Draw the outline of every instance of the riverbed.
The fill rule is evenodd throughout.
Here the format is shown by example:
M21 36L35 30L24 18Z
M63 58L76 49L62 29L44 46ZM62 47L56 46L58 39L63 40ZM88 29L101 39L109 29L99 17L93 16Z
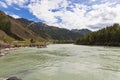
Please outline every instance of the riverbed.
M21 78L24 80L120 80L120 48L118 47L113 47L95 46L88 46L69 44L55 44L51 45L47 45L49 46L46 48L22 48L15 50L10 50L8 55L4 56L0 58L0 77L7 77L16 76Z

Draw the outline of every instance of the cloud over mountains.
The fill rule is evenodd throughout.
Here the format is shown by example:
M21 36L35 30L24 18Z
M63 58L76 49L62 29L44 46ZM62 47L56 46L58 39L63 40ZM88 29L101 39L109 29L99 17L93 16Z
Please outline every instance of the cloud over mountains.
M71 29L76 29L87 28L92 30L96 30L111 24L116 23L120 23L120 0L2 0L0 1L0 5L2 8L6 8L13 7L17 10L21 10L24 9L28 10L30 14L31 14L37 18L43 21L49 25L57 26L59 27ZM20 14L14 14L19 16L16 17L20 16L18 15ZM14 13L13 11L12 13Z

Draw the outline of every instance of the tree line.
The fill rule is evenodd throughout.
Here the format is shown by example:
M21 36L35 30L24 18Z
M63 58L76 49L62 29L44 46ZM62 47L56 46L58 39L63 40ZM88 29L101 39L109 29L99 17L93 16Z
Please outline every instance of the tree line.
M100 30L95 32L91 32L91 33L81 38L76 41L76 44L89 45L100 45L115 46L120 46L120 25L117 23L116 23L111 26L109 26Z

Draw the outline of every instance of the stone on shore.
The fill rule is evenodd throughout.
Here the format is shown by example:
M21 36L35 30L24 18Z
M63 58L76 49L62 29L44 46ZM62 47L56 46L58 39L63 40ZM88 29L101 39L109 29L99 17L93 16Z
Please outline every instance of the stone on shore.
M15 77L11 77L7 79L5 80L22 80L22 79Z
M8 78L0 78L0 80L22 80L22 79L15 77L12 77Z

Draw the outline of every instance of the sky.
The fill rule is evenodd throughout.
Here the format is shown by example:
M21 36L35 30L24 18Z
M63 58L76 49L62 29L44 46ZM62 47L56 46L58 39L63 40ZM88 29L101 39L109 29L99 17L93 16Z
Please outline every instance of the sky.
M86 28L94 31L105 27L111 25L115 23L120 23L120 0L0 0L0 10L4 11L7 14L15 18L24 18L38 22L42 22L47 24L51 26L56 26L62 28L66 28L71 30L72 29L81 29Z

